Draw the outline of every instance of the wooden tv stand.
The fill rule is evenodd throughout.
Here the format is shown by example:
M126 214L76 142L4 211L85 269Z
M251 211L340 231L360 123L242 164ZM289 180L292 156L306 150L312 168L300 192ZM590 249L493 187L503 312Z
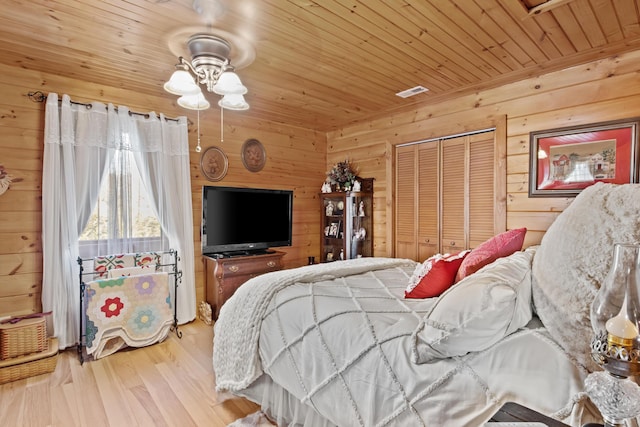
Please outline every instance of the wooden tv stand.
M285 254L284 252L273 251L265 254L222 257L205 256L205 295L206 301L211 305L213 320L217 319L222 306L233 294L239 287L249 279L268 272L275 271L283 269L283 263L282 259Z

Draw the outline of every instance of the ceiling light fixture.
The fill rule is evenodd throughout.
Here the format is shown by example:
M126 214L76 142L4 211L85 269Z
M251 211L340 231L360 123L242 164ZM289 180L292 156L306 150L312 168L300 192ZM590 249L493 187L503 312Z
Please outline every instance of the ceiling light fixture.
M206 86L207 91L223 96L217 104L222 108L234 110L245 110L249 108L249 104L245 100L243 95L247 93L247 88L243 85L230 62L231 44L226 40L213 34L205 33L197 33L188 38L187 46L191 56L190 62L181 56L174 72L169 81L164 84L164 88L167 92L181 96L177 103L184 108L198 110L209 108L210 104L204 97L200 85Z

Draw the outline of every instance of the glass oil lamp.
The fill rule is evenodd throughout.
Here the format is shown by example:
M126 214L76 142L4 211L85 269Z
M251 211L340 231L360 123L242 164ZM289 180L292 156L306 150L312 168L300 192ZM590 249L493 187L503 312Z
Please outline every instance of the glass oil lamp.
M640 374L640 303L638 286L640 285L640 245L616 243L614 247L613 261L610 270L592 304L590 316L595 336L591 344L593 358L605 371L590 373L585 382L585 387L589 396L601 413L605 422L604 427L622 426L624 421L640 414L640 387L628 377Z

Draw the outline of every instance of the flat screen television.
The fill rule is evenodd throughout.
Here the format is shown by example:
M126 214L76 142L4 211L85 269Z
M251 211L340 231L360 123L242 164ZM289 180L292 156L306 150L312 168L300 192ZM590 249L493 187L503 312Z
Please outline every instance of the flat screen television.
M293 190L282 190L213 186L203 186L202 195L202 253L206 255L219 255L226 256L261 253L267 252L270 247L292 246L292 228Z

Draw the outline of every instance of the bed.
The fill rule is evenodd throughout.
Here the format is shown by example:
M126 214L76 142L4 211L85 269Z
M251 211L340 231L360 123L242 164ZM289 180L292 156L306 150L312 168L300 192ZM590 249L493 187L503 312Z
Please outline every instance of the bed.
M408 283L420 264L414 261L390 258L364 258L303 267L265 274L248 281L226 302L215 325L213 365L216 376L216 389L243 396L261 405L263 412L278 425L322 426L448 425L483 426L504 403L513 401L574 426L601 421L598 412L584 391L585 376L596 369L589 355L589 304L607 270L613 243L622 239L640 241L640 186L597 184L584 190L551 226L540 245L503 256L463 278L435 298L404 298ZM604 249L594 252L594 240Z

